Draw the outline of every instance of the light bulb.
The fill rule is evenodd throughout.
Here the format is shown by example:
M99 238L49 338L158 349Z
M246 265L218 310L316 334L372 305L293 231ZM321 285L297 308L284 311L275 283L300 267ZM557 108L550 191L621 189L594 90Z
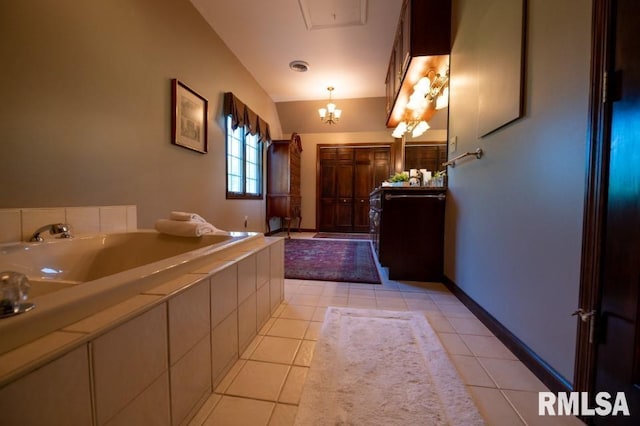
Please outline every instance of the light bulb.
M423 120L418 123L413 130L412 135L415 138L421 136L424 132L430 128L430 127L427 122Z
M400 138L403 136L407 129L407 124L403 121L401 121L394 130L392 134L392 137L396 138Z
M436 107L435 105L436 110L439 110L444 108L448 106L449 91L448 87L445 87L442 92L440 96L436 99Z

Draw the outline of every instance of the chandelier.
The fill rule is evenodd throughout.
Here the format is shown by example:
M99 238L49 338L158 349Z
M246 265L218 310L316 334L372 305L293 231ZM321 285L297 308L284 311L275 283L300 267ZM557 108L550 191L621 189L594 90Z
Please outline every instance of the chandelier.
M331 86L326 89L329 91L329 101L326 108L321 108L318 110L320 117L321 121L327 124L335 124L339 121L342 111L336 108L336 105L332 101L332 92L335 88Z
M448 106L448 94L449 73L448 68L444 74L437 73L435 70L431 70L424 76L417 81L406 105L405 116L403 120L397 125L392 134L393 138L400 138L407 133L411 133L414 138L418 137L424 133L429 127L428 123L421 119L427 109L432 105L437 111Z

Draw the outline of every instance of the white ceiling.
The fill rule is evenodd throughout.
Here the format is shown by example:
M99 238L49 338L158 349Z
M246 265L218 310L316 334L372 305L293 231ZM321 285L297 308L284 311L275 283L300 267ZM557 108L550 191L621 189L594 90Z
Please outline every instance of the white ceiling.
M327 99L327 86L334 86L333 99L353 98L384 97L386 72L401 6L401 0L190 0L225 43L271 97L274 102ZM289 63L294 60L301 60L309 63L309 69L306 73L295 72L289 69ZM361 2L365 2L365 25L358 24L361 17ZM307 29L306 19L311 21L312 30Z

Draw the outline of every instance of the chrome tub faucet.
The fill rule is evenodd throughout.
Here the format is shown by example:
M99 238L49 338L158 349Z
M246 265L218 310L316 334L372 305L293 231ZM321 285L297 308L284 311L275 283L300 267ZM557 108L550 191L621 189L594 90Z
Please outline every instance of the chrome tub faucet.
M43 242L44 240L40 234L43 232L48 231L52 235L61 235L57 238L72 238L72 235L70 233L70 228L67 224L57 223L55 224L49 224L41 227L34 232L28 241L31 242Z

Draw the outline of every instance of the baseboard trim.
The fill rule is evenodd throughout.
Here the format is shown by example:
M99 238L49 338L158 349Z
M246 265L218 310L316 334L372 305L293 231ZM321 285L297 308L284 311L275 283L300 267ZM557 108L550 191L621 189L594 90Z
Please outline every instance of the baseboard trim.
M443 276L443 282L450 291L459 298L466 307L510 350L553 392L570 392L574 389L572 385L545 361L541 358L530 348L469 296L450 279L446 276Z

